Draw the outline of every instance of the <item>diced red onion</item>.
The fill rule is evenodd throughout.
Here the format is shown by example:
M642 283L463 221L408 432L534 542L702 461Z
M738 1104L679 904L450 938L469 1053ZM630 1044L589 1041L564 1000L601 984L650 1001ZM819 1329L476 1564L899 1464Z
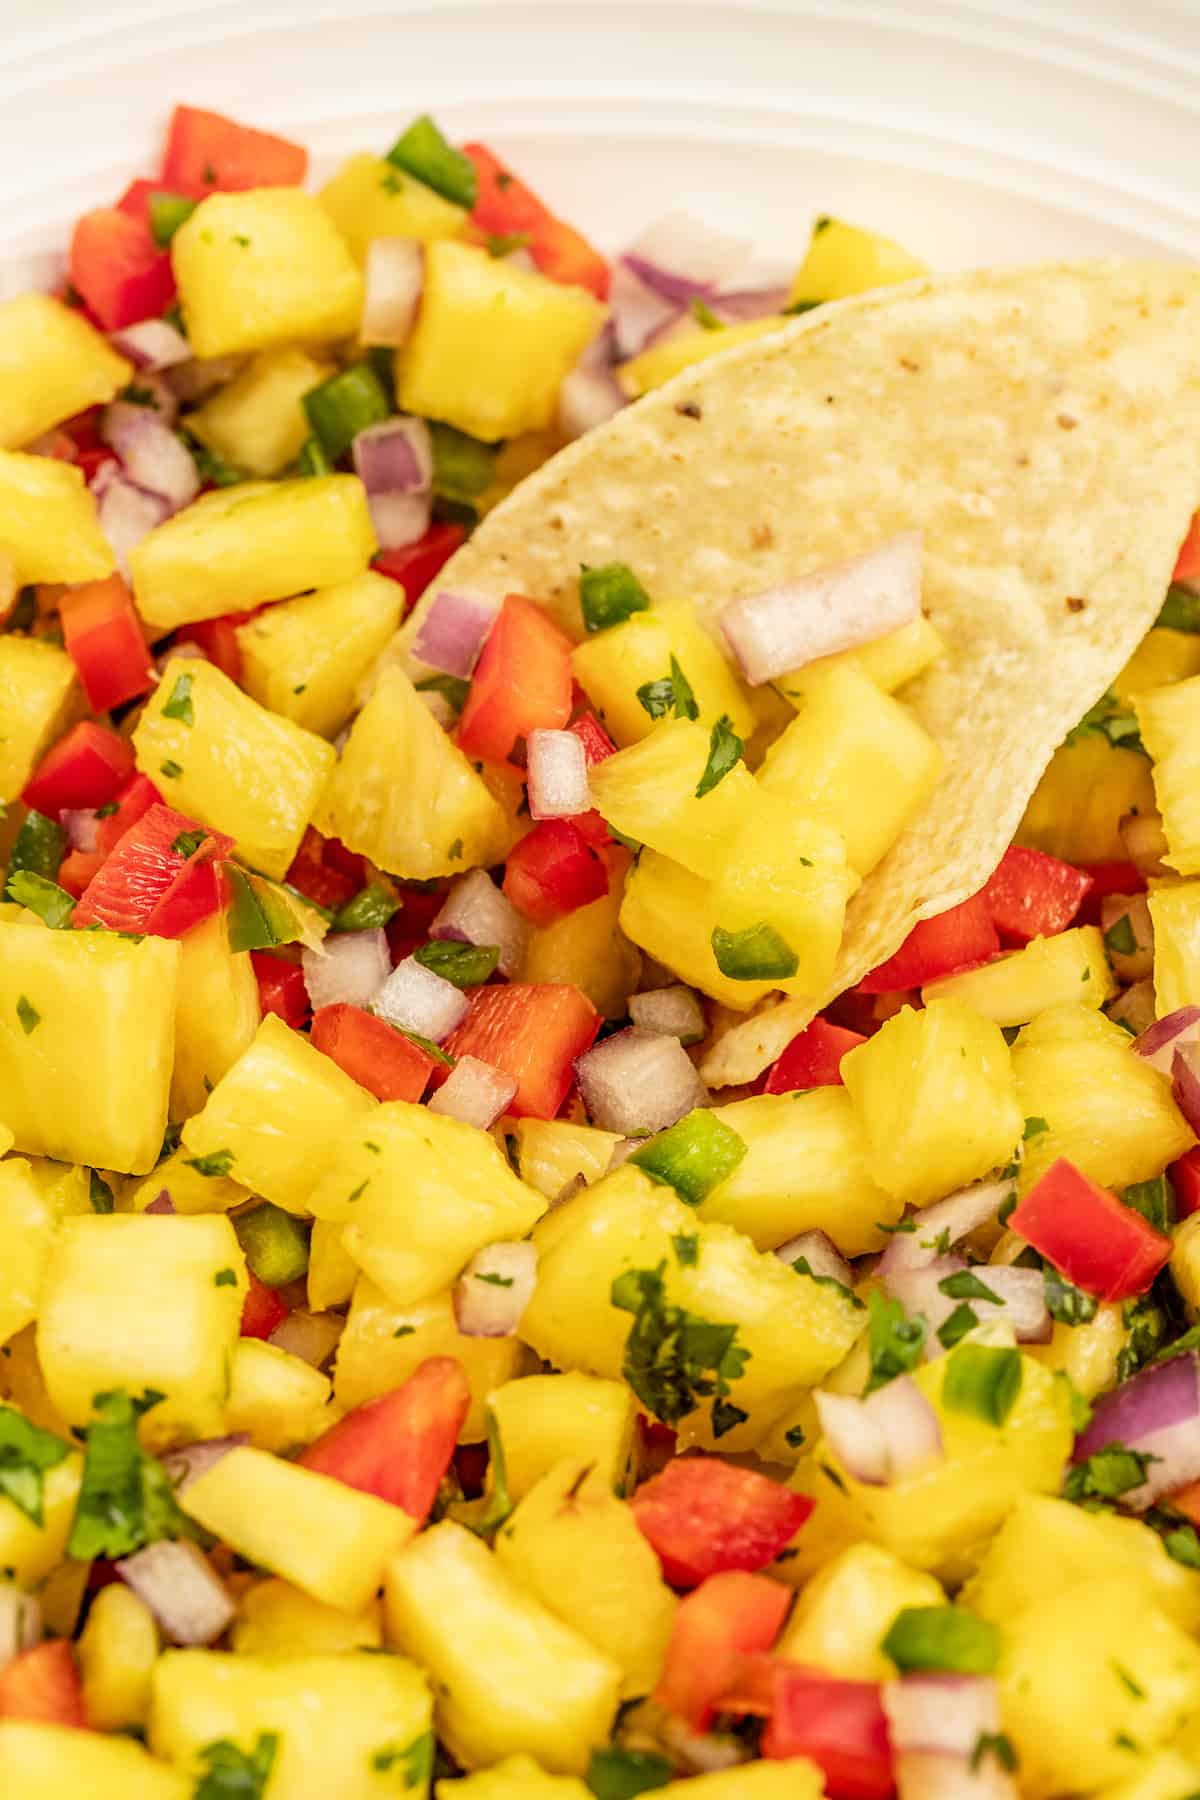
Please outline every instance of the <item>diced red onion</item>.
M915 1269L930 1266L943 1252L938 1249L939 1243L954 1244L994 1217L1005 1200L1013 1193L1014 1183L1006 1180L975 1184L921 1210L915 1217L915 1230L893 1232L880 1259L879 1272L883 1278L904 1269Z
M1118 1443L1155 1459L1149 1465L1143 1485L1120 1496L1121 1506L1144 1512L1160 1496L1200 1478L1200 1391L1197 1354L1190 1351L1145 1369L1095 1401L1091 1421L1075 1442L1073 1460L1080 1463L1109 1444Z
M346 1321L341 1315L327 1312L316 1314L303 1309L296 1309L290 1313L271 1334L268 1341L277 1348L281 1349L318 1369L330 1358Z
M745 260L749 250L748 242L714 230L681 210L665 215L646 229L623 256L621 262L655 293L671 303L682 304L695 294L707 294L729 278Z
M647 1032L676 1037L685 1045L702 1041L707 1029L703 1007L695 992L681 983L631 996L629 1003L629 1013L634 1025Z
M415 319L423 287L424 265L422 246L414 240L401 237L374 238L368 244L365 265L365 289L360 335L364 344L397 347L406 341Z
M922 1673L883 1683L880 1695L888 1721L890 1741L896 1751L925 1751L952 1756L971 1756L981 1735L996 1733L1000 1728L999 1700L995 1681L990 1677Z
M164 1188L159 1193L146 1207L143 1211L148 1215L166 1216L174 1215L176 1210L169 1191Z
M398 1028L416 1033L436 1044L442 1042L466 1015L469 1003L464 993L452 983L425 967L410 955L399 963L375 995L372 1010Z
M161 495L147 492L129 480L115 463L107 463L98 470L91 490L97 498L97 519L101 530L112 549L118 569L127 581L129 577L128 553L171 514L172 507Z
M1019 1342L1045 1342L1051 1336L1052 1324L1045 1301L1043 1276L1040 1271L999 1265L978 1265L970 1270L997 1299L970 1298L966 1299L979 1324L997 1323L1010 1327ZM940 1284L949 1277L967 1272L968 1266L962 1257L939 1257L924 1266L884 1270L882 1257L877 1272L888 1294L902 1303L908 1312L925 1316L930 1326L925 1353L930 1359L943 1353L936 1333L963 1301L943 1293Z
M707 297L706 304L712 313L724 324L734 324L782 314L789 302L790 292L787 285L773 285L763 287L715 293Z
M1168 876L1173 873L1167 867L1163 860L1169 848L1161 817L1157 812L1126 814L1119 822L1118 830L1127 855L1142 876L1148 878Z
M958 1755L933 1751L904 1751L896 1754L893 1765L897 1800L1017 1800L1018 1790L1016 1783L994 1754L986 1754L976 1760L972 1755Z
M591 805L587 766L583 744L579 737L567 730L532 729L527 737L527 770L529 809L532 819L570 818L588 811Z
M179 437L153 409L124 402L116 402L105 409L101 422L101 436L117 455L128 477L135 485L148 493L161 496L174 512L188 505L198 494L201 484L195 461Z
M0 1674L17 1655L36 1646L42 1640L42 1618L40 1605L36 1597L24 1592L11 1582L4 1582L0 1587Z
M695 337L701 328L691 311L685 306L679 306L647 334L642 349L659 348L682 337Z
M144 1601L170 1642L183 1646L211 1645L226 1630L236 1615L235 1602L199 1547L192 1540L158 1541L114 1563L118 1575Z
M646 346L648 339L666 323L678 317L680 309L677 302L667 300L646 285L632 269L619 261L613 267L609 301L616 353L621 359L633 356Z
M580 1056L574 1066L584 1104L593 1124L629 1136L645 1136L666 1128L691 1111L710 1104L709 1093L678 1039L630 1028L613 1035Z
M232 380L240 371L243 365L243 358L228 356L219 358L202 359L196 358L171 368L167 378L172 389L183 404L190 404L197 402Z
M777 1248L774 1253L777 1258L791 1266L802 1260L806 1260L813 1275L833 1279L852 1289L855 1280L854 1273L850 1265L823 1231L813 1230L801 1234Z
M942 1457L943 1449L940 1427L934 1409L910 1376L899 1376L863 1399L815 1390L814 1397L823 1433L833 1450L853 1478L870 1485L885 1485L902 1478L919 1466Z
M1175 1102L1192 1130L1200 1134L1200 1044L1190 1043L1176 1050L1172 1065L1172 1089Z
M1153 971L1154 939L1153 925L1146 894L1139 893L1131 895L1105 895L1100 902L1101 926L1105 934L1105 948L1114 972L1121 981L1130 982L1146 978ZM1117 950L1108 934L1122 919L1126 919L1135 944L1131 952Z
M1125 989L1104 1008L1106 1015L1115 1022L1124 1024L1134 1036L1148 1031L1155 1021L1155 1002L1154 983L1150 978L1138 982Z
M163 318L148 318L113 333L110 340L118 351L143 370L158 371L186 363L192 359L192 349L183 334Z
M500 1338L515 1336L536 1284L537 1254L532 1242L496 1242L479 1251L466 1266L453 1289L453 1303L458 1329L465 1337Z
M482 869L475 869L456 881L449 891L443 905L430 926L430 936L479 946L494 945L499 949L498 971L510 979L517 979L523 964L530 932L529 924Z
M401 415L367 427L354 437L352 449L354 467L369 495L424 493L431 487L433 466L432 443L428 425L423 419Z
M514 1078L479 1059L469 1055L460 1058L445 1081L427 1103L430 1111L450 1116L487 1131L505 1111L516 1093L518 1084Z
M376 539L381 550L399 549L417 541L428 531L432 515L432 494L426 492L409 494L382 493L366 496Z
M247 1433L237 1433L218 1438L201 1440L171 1452L162 1458L163 1465L171 1479L175 1492L179 1493L213 1467L232 1450L247 1445L250 1441Z
M1200 1041L1200 1006L1187 1006L1176 1010L1159 1020L1134 1041L1132 1049L1153 1067L1167 1075L1171 1074L1176 1052L1185 1046Z
M96 809L66 809L61 815L61 821L70 849L91 854L96 850L99 822Z
M825 655L854 648L909 624L920 615L922 540L920 532L906 532L859 557L825 567L784 586L729 602L718 615L719 624L750 685L760 685Z
M381 928L329 934L318 949L303 949L301 959L306 987L313 1010L330 1004L343 1003L365 1008L377 994L391 975L391 959L385 932Z
M473 593L455 592L443 589L437 591L413 641L412 652L415 659L435 670L463 679L470 677L499 610L499 601L493 597Z
M613 372L613 362L616 351L616 332L611 320L586 349L575 366L562 383L558 400L558 424L565 437L573 440L610 418L628 402Z

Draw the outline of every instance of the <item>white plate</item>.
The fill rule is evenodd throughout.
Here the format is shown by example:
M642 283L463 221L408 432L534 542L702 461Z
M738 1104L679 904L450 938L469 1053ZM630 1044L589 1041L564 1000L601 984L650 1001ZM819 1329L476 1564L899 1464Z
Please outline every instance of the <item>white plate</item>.
M1200 257L1200 10L1193 0L681 0L104 0L0 0L0 293L48 277L78 211L110 201L134 172L151 172L170 103L183 98L295 134L315 150L318 173L340 152L387 143L416 110L432 109L450 132L488 138L603 244L614 247L657 212L680 203L752 236L772 261L794 262L816 211L835 211L886 230L941 267L1117 251Z

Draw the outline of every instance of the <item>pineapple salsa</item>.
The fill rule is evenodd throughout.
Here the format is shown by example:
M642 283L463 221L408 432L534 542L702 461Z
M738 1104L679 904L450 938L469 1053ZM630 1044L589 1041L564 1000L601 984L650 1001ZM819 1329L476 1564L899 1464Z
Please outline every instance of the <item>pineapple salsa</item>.
M1143 637L1110 633L1103 698L1060 716L986 874L931 911L925 895L847 980L861 916L958 772L926 701L965 652L934 606L942 549L914 528L863 536L797 579L730 598L711 619L615 543L558 592L488 592L442 571L482 519L565 443L636 427L662 384L680 430L703 424L713 355L857 313L827 304L920 277L917 261L874 233L822 218L790 283L746 285L747 246L672 214L611 266L483 144L451 145L428 116L309 192L302 147L181 105L158 173L76 224L65 289L0 305L0 1793L24 1800L617 1800L652 1791L686 1800L1196 1800L1200 1754L1200 528L1164 547ZM1100 603L1068 591L1069 621Z

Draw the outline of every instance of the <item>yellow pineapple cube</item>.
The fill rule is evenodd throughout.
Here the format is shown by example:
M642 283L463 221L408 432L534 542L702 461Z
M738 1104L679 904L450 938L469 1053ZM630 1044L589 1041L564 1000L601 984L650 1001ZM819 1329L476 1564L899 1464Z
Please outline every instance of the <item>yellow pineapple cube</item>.
M119 1581L109 1584L94 1595L78 1647L88 1725L98 1731L119 1731L129 1727L144 1727L149 1713L152 1672L160 1650L159 1631L152 1612L134 1591Z
M585 1458L567 1458L555 1464L524 1496L496 1538L495 1549L500 1565L551 1612L621 1667L623 1697L643 1696L653 1690L662 1667L678 1603L663 1579L657 1555L641 1532L627 1503L615 1497L607 1477Z
M122 1203L122 1210L145 1212L164 1190L168 1193L175 1211L181 1214L226 1213L249 1202L252 1196L248 1189L219 1172L223 1159L211 1166L180 1148L158 1163L142 1181L128 1189Z
M80 1491L83 1462L82 1455L73 1448L64 1460L43 1473L42 1524L38 1525L6 1495L0 1495L0 1565L23 1590L35 1589L62 1563Z
M1119 697L1130 702L1143 690L1157 688L1185 680L1200 673L1200 639L1195 634L1159 627L1151 630L1142 641L1112 685Z
M355 475L338 474L274 482L248 482L206 493L144 538L129 554L137 608L156 636L184 624L252 607L351 579L365 570L377 546L363 485Z
M171 1093L171 1113L182 1120L201 1110L212 1088L251 1043L261 1018L257 985L249 956L230 951L225 916L219 914L186 932L181 938L176 1023L175 1054Z
M910 1607L934 1607L946 1605L946 1595L937 1580L925 1571L912 1568L888 1549L863 1541L834 1556L805 1586L774 1649L785 1660L802 1663L842 1679L881 1682L895 1677L895 1665L879 1646L900 1611Z
M1012 1058L998 1026L957 999L942 999L918 1011L905 1006L876 1035L844 1057L841 1074L868 1143L868 1167L874 1179L900 1200L922 1207L1010 1162L1022 1135L1024 1116L1019 1105Z
M187 416L187 429L231 466L256 477L274 477L295 462L311 430L301 403L305 394L335 372L332 364L297 346L261 352L228 383Z
M518 1166L523 1180L553 1202L579 1177L590 1183L607 1173L616 1144L621 1141L620 1134L560 1119L546 1120L525 1118L513 1122L512 1131L516 1144Z
M421 1662L434 1683L436 1728L452 1754L468 1768L490 1764L516 1751L531 1752L546 1768L566 1774L586 1770L591 1748L607 1739L617 1703L621 1678L619 1666L525 1591L478 1538L447 1519L413 1539L387 1569L384 1616L389 1641Z
M822 216L815 221L809 246L792 282L790 303L814 305L910 280L927 272L927 266L898 244L876 232L850 224L841 219Z
M355 578L276 605L240 627L237 634L242 663L242 678L246 691L264 706L323 737L333 737L347 722L355 708L357 689L398 627L404 598L400 584L369 570Z
M53 458L0 450L0 544L10 560L17 585L35 582L89 582L111 574L115 565L113 552L98 523L96 504L78 467Z
M1173 685L1144 691L1135 696L1135 705L1143 741L1152 758L1154 789L1169 847L1165 862L1184 875L1200 873L1200 816L1195 809L1194 792L1200 773L1200 727L1196 724L1200 705L1200 675Z
M610 852L606 858L610 869L610 884L607 894L530 933L520 977L522 981L537 984L569 984L581 989L604 1018L625 1018L629 997L637 989L643 959L620 930L619 916L623 898L623 878L629 859L623 852Z
M506 1482L511 1499L519 1502L555 1464L565 1459L593 1466L609 1491L621 1491L632 1451L637 1407L630 1389L621 1382L572 1371L563 1374L533 1375L505 1382L489 1393L488 1402L503 1451Z
M1159 1019L1184 1006L1200 1002L1200 882L1183 882L1170 885L1161 885L1150 895L1149 906L1154 935L1154 963L1153 974L1156 1011Z
M287 873L336 758L330 744L260 705L216 666L201 659L172 657L139 720L133 740L139 766L179 810L233 837L239 857L277 880Z
M365 260L370 241L377 238L398 237L427 242L461 235L468 219L467 213L386 159L367 152L349 157L321 190L318 198L360 264Z
M135 1794L138 1800L191 1800L193 1784L149 1754L141 1745L122 1735L107 1735L99 1731L11 1718L0 1720L0 1772L5 1792L21 1796L21 1800L66 1800L67 1796L87 1796L87 1800L127 1800Z
M1072 862L1085 863L1128 859L1117 827L1125 814L1153 812L1156 800L1148 758L1135 751L1113 747L1102 732L1088 731L1061 746L1055 753L1031 799L1017 836L1017 842Z
M16 799L43 754L64 731L81 702L74 665L63 650L47 642L8 634L0 636L0 717L5 721L0 737L0 803Z
M302 1034L291 1030L273 1013L263 1018L253 1042L213 1090L202 1112L188 1121L183 1132L184 1149L191 1158L219 1159L218 1172L232 1173L245 1187L291 1212L306 1213L309 1193L327 1163L336 1155L341 1137L359 1116L375 1110L376 1102Z
M845 839L847 862L862 877L874 868L935 787L943 766L940 749L903 705L881 691L862 671L843 663L805 680L805 705L768 752L758 778L761 785L803 815L829 822Z
M149 1446L186 1442L223 1433L228 1380L226 1364L237 1342L247 1284L243 1254L230 1221L222 1215L187 1217L113 1214L65 1219L54 1243L44 1279L37 1328L37 1351L51 1401L72 1426L85 1426L92 1420L94 1396L121 1387L137 1395L151 1388L165 1397L144 1415L141 1432Z
M136 942L104 932L50 931L0 923L0 1091L5 1119L22 1151L125 1173L149 1171L158 1155L166 1122L174 1040L174 1022L179 949L176 942L151 936Z
M881 1227L897 1222L904 1204L876 1183L868 1171L868 1142L846 1089L832 1085L792 1095L757 1095L714 1109L714 1116L737 1133L748 1149L742 1160L703 1200L697 1212L702 1219L728 1224L746 1235L761 1250L772 1250L804 1232L821 1229L845 1255L854 1256L883 1248L888 1239Z
M0 1345L5 1345L36 1318L43 1276L57 1226L57 1218L36 1187L29 1162L18 1157L0 1161L0 1242L3 1246L3 1258L0 1262Z
M919 614L916 619L854 649L817 659L798 670L779 677L772 685L777 692L799 709L807 698L806 681L836 663L848 664L857 668L886 693L894 693L946 653L945 640L928 619Z
M472 764L442 730L402 670L393 665L383 671L373 694L357 718L313 820L319 832L336 837L386 871L406 880L422 880L501 862L514 841L505 812Z
M1027 1346L1027 1353L1034 1356L1048 1368L1065 1373L1082 1396L1088 1400L1117 1383L1121 1354L1130 1344L1133 1326L1125 1320L1126 1306L1116 1303L1102 1303L1091 1320L1084 1324L1071 1325L1058 1321L1054 1323L1051 1338L1047 1343ZM1023 1240L1015 1239L1017 1247L1023 1247Z
M735 347L769 335L789 322L783 315L756 319L712 329L700 327L654 345L620 365L617 371L618 384L629 398L634 399L662 385L681 372Z
M702 877L711 873L728 850L731 837L756 800L755 780L740 761L701 798L696 793L710 757L710 733L697 723L682 718L665 721L641 741L595 765L588 774L594 806L612 827Z
M416 1528L412 1519L400 1508L329 1477L254 1448L238 1446L187 1486L179 1496L180 1506L191 1517L249 1561L289 1581L314 1598L354 1613L365 1609L380 1588L387 1563Z
M246 1433L254 1447L283 1454L307 1445L333 1422L327 1414L332 1385L329 1377L300 1358L274 1345L249 1337L240 1337L233 1353L226 1411L226 1429L233 1433Z
M1177 1800L1177 1796L1195 1792L1200 1781L1200 1765L1194 1757L1194 1741L1187 1745L1191 1755L1185 1756L1178 1749L1166 1748L1147 1756L1133 1759L1133 1766L1125 1777L1101 1790L1103 1800ZM1195 1722L1189 1721L1188 1734L1194 1738Z
M353 1651L278 1659L201 1650L170 1650L155 1669L149 1736L150 1747L195 1783L204 1772L203 1753L213 1742L228 1741L250 1752L266 1733L277 1739L270 1778L262 1793L290 1800L393 1800L399 1793L426 1800L433 1759L430 1688L422 1671L402 1658Z
M779 985L788 993L815 996L823 992L832 978L843 930L847 900L859 885L858 878L847 866L845 842L837 830L825 822L804 817L773 792L756 789L722 848L712 887L712 903L724 931L735 935L764 924L774 931L797 965L794 974L779 976Z
M1099 1010L1120 988L1106 956L1102 932L1095 926L1082 926L1045 938L1035 938L1021 949L976 968L939 978L922 988L922 1003L953 997L1003 1027L1025 1024L1050 1006L1071 1002Z
M563 285L489 255L486 249L442 239L427 245L421 306L414 330L396 358L397 399L402 410L444 421L486 442L547 428L554 417L560 385L605 319L605 308L585 289Z
M451 1356L461 1364L471 1390L471 1403L459 1435L461 1443L481 1443L487 1435L486 1408L491 1393L516 1377L528 1355L519 1338L467 1338L458 1329L449 1288L400 1308L364 1274L355 1285L347 1321L339 1339L334 1380L335 1402L346 1410L377 1397L404 1383L428 1357Z
M361 1613L351 1613L317 1600L283 1580L272 1578L256 1582L239 1597L237 1620L232 1631L232 1647L237 1654L255 1657L289 1657L330 1654L359 1649L377 1650L382 1644L382 1610L378 1601L372 1601Z
M38 1427L60 1437L68 1438L70 1428L49 1399L36 1351L36 1328L31 1324L9 1342L0 1361L0 1383L9 1399Z
M87 320L82 313L43 293L27 293L0 304L0 449L18 449L65 420L96 405L108 403L131 378L133 368Z
M437 1782L435 1790L438 1800L588 1800L592 1792L579 1777L549 1774L527 1755L519 1754L508 1757L493 1766L452 1782Z
M660 1800L821 1800L825 1792L824 1776L815 1764L805 1758L796 1757L781 1761L763 1760L669 1783L659 1791Z
M733 1010L747 1011L776 986L775 980L735 980L720 971L712 947L712 933L720 924L713 899L713 885L667 857L646 849L629 875L620 912L620 925L628 939L687 982Z
M433 1114L423 1106L397 1101L378 1106L368 1117L351 1124L337 1145L336 1160L308 1195L307 1209L318 1219L343 1223L343 1245L377 1285L399 1306L407 1306L447 1286L476 1252L493 1241L523 1238L546 1209L544 1198L517 1178L491 1136L448 1115Z
M275 187L208 195L178 230L172 242L172 261L189 341L199 357L216 357L296 343L326 343L353 336L359 323L363 293L362 278L343 240L317 198L297 188Z
M693 607L686 600L657 603L652 610L636 613L619 625L591 634L571 652L575 675L612 738L623 747L638 742L650 733L655 723L636 696L638 687L670 676L673 656L692 690L700 724L708 729L722 716L727 716L738 734L748 740L755 732L756 718L752 700L729 661L698 621Z
M349 1302L359 1272L357 1265L341 1243L341 1225L314 1220L311 1232L307 1276L307 1296L310 1309L317 1313Z
M1024 1028L1011 1050L1022 1117L1044 1119L1048 1128L1027 1140L1020 1172L1021 1187L1028 1188L1057 1157L1066 1157L1098 1184L1117 1190L1157 1175L1195 1141L1172 1098L1169 1080L1132 1051L1127 1033L1102 1015L1075 1004L1052 1007Z

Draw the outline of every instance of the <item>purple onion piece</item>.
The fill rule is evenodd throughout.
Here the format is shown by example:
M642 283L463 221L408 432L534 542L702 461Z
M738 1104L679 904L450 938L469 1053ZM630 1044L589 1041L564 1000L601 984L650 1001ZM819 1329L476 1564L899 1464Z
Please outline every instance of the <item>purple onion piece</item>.
M470 678L499 610L499 600L475 593L452 592L444 589L437 592L424 616L412 646L413 657L428 667L461 679Z

